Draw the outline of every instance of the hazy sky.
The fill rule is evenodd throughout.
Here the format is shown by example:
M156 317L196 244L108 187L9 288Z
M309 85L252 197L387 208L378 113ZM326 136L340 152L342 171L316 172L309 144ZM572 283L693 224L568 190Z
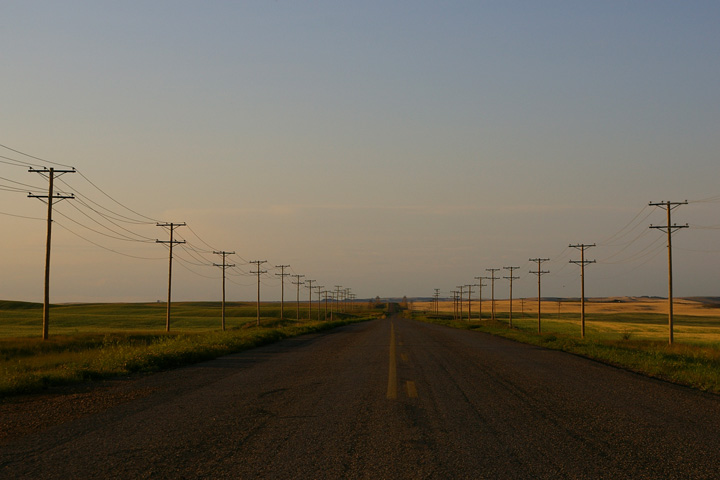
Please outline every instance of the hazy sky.
M0 147L1 299L42 300L46 206L26 193L47 194L47 181L26 166L69 165L81 173L62 176L59 190L79 196L57 204L52 259L52 301L151 301L167 298L167 249L154 239L168 240L168 233L155 222L187 222L176 232L189 243L178 247L173 280L174 300L219 300L221 273L213 249L233 251L228 299L255 299L251 260L264 260L263 299L280 298L279 264L328 286L350 286L359 297L445 294L496 267L517 266L516 296L534 296L537 282L529 258L548 257L542 293L555 296L579 296L579 252L566 246L577 243L598 244L587 251L586 290L588 296L667 295L665 234L648 226L665 224L665 213L647 202L689 200L673 212L673 222L692 226L673 235L676 295L720 295L720 28L720 3L713 1L268 1L1 1L0 143L43 161ZM496 282L496 296L507 296L507 280ZM295 287L286 284L286 299L295 299Z

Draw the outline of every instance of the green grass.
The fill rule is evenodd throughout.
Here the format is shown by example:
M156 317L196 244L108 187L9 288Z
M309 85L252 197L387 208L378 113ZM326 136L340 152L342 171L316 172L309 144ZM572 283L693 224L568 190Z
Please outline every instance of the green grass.
M714 393L720 393L720 336L716 318L689 317L686 324L676 330L676 341L670 346L667 339L667 326L660 324L657 317L650 314L596 315L586 319L586 338L581 340L579 323L576 316L572 320L542 319L542 334L537 334L537 319L513 318L513 328L508 327L507 318L496 316L497 320L454 321L449 315L437 317L414 313L411 318L452 327L479 331L542 347L569 352L660 379Z
M41 340L42 305L0 301L0 396L37 392L52 386L65 385L91 380L109 378L140 372L152 372L203 361L293 336L327 329L377 316L376 312L337 313L333 322L318 321L314 308L312 321L307 320L308 310L300 309L301 320L297 323L295 308L286 308L284 320L279 319L279 307L273 305L261 307L261 327L256 327L256 305L240 303L228 304L226 311L226 331L221 331L220 303L173 303L170 333L165 332L165 304L92 304L51 306L50 339Z

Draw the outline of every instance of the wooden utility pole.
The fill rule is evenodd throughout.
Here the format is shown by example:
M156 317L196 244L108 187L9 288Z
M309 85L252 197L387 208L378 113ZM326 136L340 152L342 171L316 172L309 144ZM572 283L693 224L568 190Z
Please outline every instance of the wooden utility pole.
M226 331L226 306L225 308L226 300L226 269L235 266L234 264L226 264L226 256L229 255L235 254L235 252L218 251L214 251L213 253L222 256L222 264L213 264L214 266L221 267L223 272L222 285L222 319L221 323L222 331Z
M458 299L458 292L456 291L452 291L453 299L453 321L457 320L458 311L458 307L457 303Z
M327 321L328 315L327 317L328 307L328 294L330 294L332 292L325 290L322 292L324 295L324 301L325 309L324 316L324 320Z
M257 275L257 314L256 325L259 326L260 314L260 286L261 282L260 279L260 275L268 272L265 270L261 270L260 266L264 263L268 262L265 260L258 260L254 261L247 262L249 263L256 264L258 270L249 272Z
M321 297L322 289L325 287L321 285L317 285L313 288L317 289L318 299L318 321L320 321L320 311Z
M495 276L495 272L501 270L498 268L491 268L485 270L491 272L491 277L488 278L491 280L491 319L495 322L495 305L494 286L494 282L499 278Z
M480 282L477 284L478 288L478 303L479 319L481 322L482 318L482 287L487 286L487 285L483 283L483 279L487 279L490 277L477 276L473 277Z
M459 316L459 320L463 320L463 311L464 313L463 305L464 299L463 292L464 286L458 286L455 288L459 288L458 295Z
M300 285L304 284L304 282L300 282L300 278L304 277L305 275L294 274L292 277L295 277L296 281L292 283L296 285L297 285L297 290L296 311L296 319L299 323L300 298L299 293Z
M51 242L52 234L52 226L53 200L74 199L74 194L64 195L54 193L54 179L66 173L76 173L75 169L67 170L57 170L53 168L49 168L37 169L29 168L29 172L38 173L48 178L49 186L48 195L36 195L29 192L28 197L33 198L46 199L48 208L47 215L46 249L45 262L44 294L43 311L43 324L42 339L47 341L49 334L50 308L49 297L50 275Z
M335 296L334 294L335 306L335 313L339 313L340 299L341 285L335 285L336 291ZM331 319L333 319L333 315L332 308L331 309Z
M316 281L312 279L306 279L305 281L308 285L305 287L309 289L309 293L308 314L308 321L312 320L311 319L312 303L312 293L313 288L312 283Z
M659 226L651 225L650 228L654 228L663 231L667 234L668 264L668 320L669 344L672 344L674 340L673 328L673 287L672 264L672 233L683 228L688 228L688 224L682 225L672 224L671 219L671 211L681 205L686 205L688 201L680 202L675 202L665 201L667 202L649 203L650 206L658 206L665 209L667 213L667 224L663 226Z
M435 288L434 297L434 305L435 315L438 316L439 314L439 289L437 288Z
M472 321L471 320L471 305L472 299L471 301L472 295L472 287L476 285L472 284L468 284L470 285L465 285L468 289L468 322Z
M284 278L290 274L285 273L285 268L287 268L291 265L278 265L274 266L281 269L281 273L276 273L275 275L281 277L281 299L280 318L281 322L284 318Z
M542 263L551 260L548 258L536 258L532 259L529 259L529 261L538 263L537 271L530 271L529 273L537 274L538 280L538 333L541 334L541 279L542 275L549 273L549 271L543 271L541 267Z
M166 241L156 240L156 243L168 244L169 246L168 292L168 297L166 311L166 332L170 332L171 301L172 283L172 272L173 248L174 244L183 244L187 242L184 240L180 241L174 240L174 231L176 227L186 226L186 223L182 223L157 223L157 226L171 229L170 230L170 240Z
M510 271L510 275L502 278L509 279L509 288L510 286L509 295L510 293L509 300L510 303L509 308L509 327L512 328L513 326L512 322L513 304L513 280L520 278L513 275L513 271L520 268L518 267L502 267L505 269Z
M579 261L570 260L569 264L570 263L578 264L581 268L581 338L585 338L585 300L584 277L584 268L586 264L589 264L597 262L594 260L585 260L584 255L584 251L588 248L597 246L594 244L577 244L575 245L569 245L569 248L575 248L580 250L581 254L581 260Z

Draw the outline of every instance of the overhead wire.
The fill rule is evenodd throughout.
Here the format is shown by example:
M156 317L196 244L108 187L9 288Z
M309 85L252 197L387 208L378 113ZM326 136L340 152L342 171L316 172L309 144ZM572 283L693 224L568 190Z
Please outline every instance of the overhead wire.
M121 233L117 232L106 226L101 224L91 217L77 208L70 202L71 208L74 208L87 218L96 223L101 227L106 229L115 235L112 235L92 228L76 220L59 210L55 210L55 213L72 222L88 230L103 236L117 240L142 243L151 243L150 240L139 240L139 239L130 237Z
M150 260L163 260L165 257L144 257L128 254L106 247L95 242L81 235L59 222L55 221L54 224L59 226L70 233L93 245L97 247L116 254L123 256L137 259Z
M4 212L0 212L0 215L2 215L19 218L35 220L46 221L46 219L45 218L35 217L13 214Z
M56 165L68 168L74 168L70 166L56 162L53 162L42 158L25 153L19 150L17 150L2 144L0 144L0 148L1 147L24 156L44 163ZM41 166L43 165L35 164L32 166Z
M134 241L146 243L155 241L149 237L135 233L130 230L123 227L108 219L109 222L118 228L127 232L136 237L139 237L139 239L128 236L122 233L116 231L100 222L81 210L81 209L77 207L76 202L69 202L68 205L90 220L94 222L101 227L104 228L113 233L121 237L114 237L118 239L123 239L129 241Z

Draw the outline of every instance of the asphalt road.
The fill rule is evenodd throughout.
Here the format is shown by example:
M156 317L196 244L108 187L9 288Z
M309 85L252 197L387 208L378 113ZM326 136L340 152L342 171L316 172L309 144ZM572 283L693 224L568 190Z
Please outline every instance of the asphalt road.
M51 427L5 439L0 446L0 478L233 478L440 478L720 478L720 397L664 383L573 356L471 332L455 330L396 318L347 326L328 333L310 335L194 366L120 383L112 391L124 401Z

